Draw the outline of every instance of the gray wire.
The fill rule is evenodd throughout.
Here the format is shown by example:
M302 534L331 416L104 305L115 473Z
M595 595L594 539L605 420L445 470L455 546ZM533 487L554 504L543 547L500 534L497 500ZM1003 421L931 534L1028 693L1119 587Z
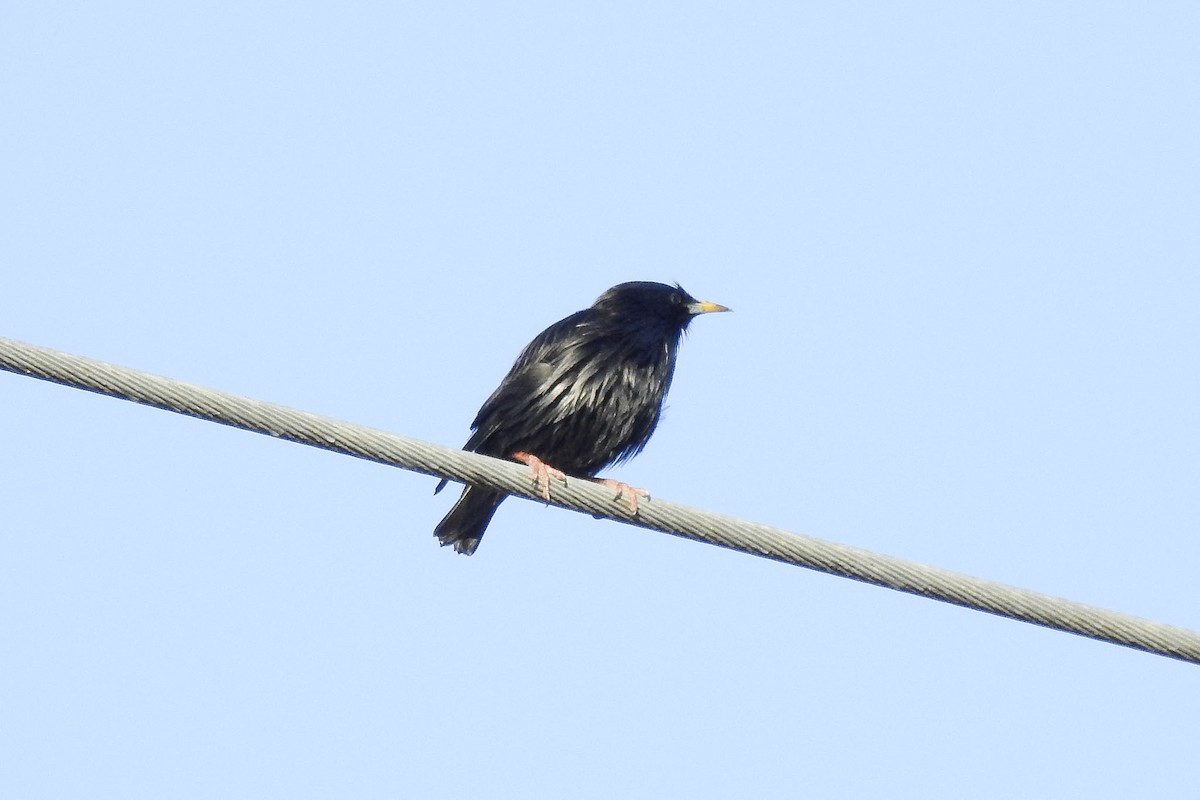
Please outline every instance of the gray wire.
M638 517L631 520L625 501L615 501L611 490L581 479L553 486L555 505L759 556L1194 663L1200 663L1200 633L966 575L656 499L640 504ZM0 369L99 393L373 461L462 482L484 485L541 502L526 467L386 432L0 337Z

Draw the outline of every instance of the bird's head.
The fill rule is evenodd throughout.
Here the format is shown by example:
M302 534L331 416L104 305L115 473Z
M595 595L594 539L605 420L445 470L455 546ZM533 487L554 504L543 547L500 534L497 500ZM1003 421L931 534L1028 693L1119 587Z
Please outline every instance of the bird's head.
M673 286L655 282L628 282L616 286L608 290L597 299L593 308L626 318L643 322L656 321L683 331L694 317L706 313L731 311L728 307L705 301L699 301L677 284Z

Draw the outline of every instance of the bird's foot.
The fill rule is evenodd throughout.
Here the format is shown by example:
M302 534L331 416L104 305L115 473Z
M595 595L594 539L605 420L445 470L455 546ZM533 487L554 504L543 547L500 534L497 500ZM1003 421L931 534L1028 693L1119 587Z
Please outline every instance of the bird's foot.
M547 502L551 500L550 483L552 479L566 484L567 478L564 472L548 465L536 456L527 452L522 451L512 454L513 459L530 467L534 484L538 486L542 497Z
M595 478L594 481L615 490L614 500L618 500L627 496L630 512L634 516L638 515L639 499L650 500L650 494L646 489L632 486L616 480L604 478Z

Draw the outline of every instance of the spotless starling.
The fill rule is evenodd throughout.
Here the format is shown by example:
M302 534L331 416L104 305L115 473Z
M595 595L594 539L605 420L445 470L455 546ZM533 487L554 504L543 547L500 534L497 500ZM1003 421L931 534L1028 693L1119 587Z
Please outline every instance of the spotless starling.
M642 450L656 428L673 375L680 337L694 317L703 313L729 311L725 306L696 300L681 287L652 282L628 282L605 291L593 305L550 326L531 341L475 417L466 450L527 464L544 498L549 501L551 479L565 482L568 475L594 480L599 470L630 458ZM434 531L442 545L453 545L457 553L473 554L505 493L469 486ZM648 497L645 491L615 481L601 480L627 499L632 513L637 514L638 497Z

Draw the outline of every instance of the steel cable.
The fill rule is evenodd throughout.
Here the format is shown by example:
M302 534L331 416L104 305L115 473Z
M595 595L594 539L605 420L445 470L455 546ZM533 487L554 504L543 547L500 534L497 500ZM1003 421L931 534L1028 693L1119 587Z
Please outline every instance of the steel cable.
M611 491L587 480L571 480L554 486L554 505L811 569L1195 663L1200 663L1200 633L906 560L656 499L641 504L637 518L631 518L624 503L615 502ZM0 369L90 391L430 475L491 487L541 502L524 466L406 437L1 337Z

